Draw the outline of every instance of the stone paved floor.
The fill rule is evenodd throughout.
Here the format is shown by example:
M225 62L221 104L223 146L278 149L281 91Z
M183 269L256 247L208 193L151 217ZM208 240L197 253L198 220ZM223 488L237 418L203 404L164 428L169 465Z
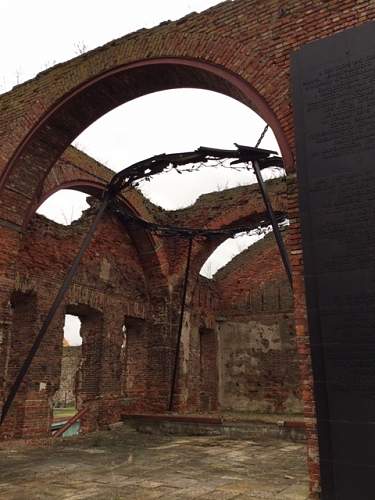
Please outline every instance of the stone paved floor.
M4 444L0 446L0 498L8 500L59 499L145 500L150 499L182 500L187 499L214 500L244 499L305 500L308 496L307 476L304 445L290 442L269 439L243 440L230 440L221 436L190 437L140 434L126 426L116 430L61 440L48 447L25 447Z

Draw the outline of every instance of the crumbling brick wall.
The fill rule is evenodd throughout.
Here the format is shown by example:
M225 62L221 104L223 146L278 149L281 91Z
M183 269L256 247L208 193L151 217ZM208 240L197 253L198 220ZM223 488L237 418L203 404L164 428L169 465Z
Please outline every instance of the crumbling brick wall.
M218 397L211 394L209 404L203 404L202 395L206 391L203 387L209 373L202 368L202 360L205 364L205 353L202 349L206 344L201 336L201 332L215 332L215 342L218 325L217 318L222 316L224 310L229 310L232 299L230 296L220 297L220 280L208 280L198 275L201 267L212 252L224 241L225 237L194 241L192 252L192 261L190 270L186 309L182 333L178 386L175 402L175 408L183 412L219 410ZM264 204L258 185L254 184L206 194L199 197L193 205L183 209L155 213L154 218L166 224L193 227L200 227L203 219L206 227L216 228L243 225L256 226L258 221L264 218ZM181 293L181 278L185 271L187 252L187 241L177 237L165 239L166 252L169 257L169 281L175 285L173 303L175 307L173 317L178 318ZM281 214L287 213L286 183L284 178L268 180L267 187L275 212ZM241 269L246 277L248 271L252 279L267 281L278 278L266 271L262 277L263 270L251 264L252 254L248 253L243 260ZM276 261L274 269L284 278L284 272L276 249ZM218 372L216 367L211 371L212 377L211 388L218 387ZM286 285L289 301L288 310L291 310L290 287ZM239 286L235 293L242 298L244 290ZM220 352L215 351L213 358L220 359ZM274 405L269 405L267 411L275 411ZM237 282L233 281L229 286L234 290ZM292 409L290 405L285 408L286 413ZM178 327L176 322L172 329L176 331ZM248 306L244 313L249 315Z
M302 413L301 381L298 363L292 292L272 233L243 252L216 273L212 279L200 277L197 281L193 281L188 311L186 315L181 348L182 352L180 382L185 390L180 389L180 411L209 411L275 413L283 414ZM217 387L216 402L207 404L201 398L206 391L205 387ZM210 358L216 360L216 367L212 366ZM213 334L205 337L204 333ZM212 342L204 342L210 338Z
M43 384L44 413L37 418L48 423L39 433L45 434L51 421L51 406L55 393L59 389L62 351L62 327L64 314L75 314L81 319L82 355L75 382L79 408L89 404L93 410L83 418L83 431L92 430L119 417L122 412L166 411L176 346L176 337L180 311L181 289L184 261L180 256L186 248L186 242L180 242L181 254L170 250L171 239L165 239L165 254L169 259L169 274L177 277L174 285L165 290L161 282L155 293L151 286L134 240L114 216L109 212L100 225L95 238L83 260L58 315L51 335L47 337L45 347L40 349L38 357L44 365L44 372L35 367L29 386ZM198 276L198 265L208 250L205 242L198 241L193 245L196 261L191 270L181 346L177 386L173 409L177 412L218 411L218 341L217 337L218 305L221 300L220 312L228 299L220 295L219 281L208 280ZM23 241L17 268L17 293L38 298L33 311L46 311L63 278L94 215L95 202L91 201L94 206L70 226L62 226L37 215L33 217ZM238 208L238 201L254 190L250 209L262 215L262 206L257 189L250 185L246 190L242 187L211 195L206 195L194 206L184 212L196 220L200 213L210 214L212 226L224 224L218 204L226 200L226 222L233 225L236 218L242 220L249 211L248 203L242 205L243 214ZM11 381L25 356L16 346L12 351L15 369L7 380ZM284 189L283 182L273 183L270 191L276 204ZM156 219L167 221L169 213L154 213ZM35 335L39 322L28 326ZM176 223L176 212L170 212L171 223ZM8 425L7 437L13 435ZM159 301L163 296L169 297L167 301ZM186 216L185 224L193 224ZM32 421L33 417L29 414L26 421ZM250 274L255 271L250 265Z
M126 314L145 319L149 298L143 269L132 241L120 223L108 215L98 229L93 242L83 259L73 283L66 296L53 324L40 348L23 385L25 394L21 391L2 431L6 437L46 434L50 424L53 397L60 383L64 314L75 314L81 319L82 353L79 369L78 406L93 405L93 411L85 417L84 430L91 430L114 419L119 419L121 410L119 401L122 397L120 379L121 365L122 328ZM7 382L13 380L50 305L74 257L93 216L91 209L81 219L70 226L62 226L35 214L24 239L17 266L17 282L12 301L13 329L8 361ZM26 403L32 396L36 402L35 393L44 401L43 412L40 408L38 414L25 410ZM17 421L22 418L11 413L21 414L28 426L28 431ZM147 366L147 358L143 357L138 362ZM104 417L102 407L106 408Z

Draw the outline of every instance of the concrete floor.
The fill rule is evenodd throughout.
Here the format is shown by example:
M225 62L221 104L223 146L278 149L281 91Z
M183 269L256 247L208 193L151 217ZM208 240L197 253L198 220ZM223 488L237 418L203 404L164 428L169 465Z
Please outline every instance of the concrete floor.
M171 436L141 434L124 425L119 429L56 441L53 445L28 447L12 444L0 444L0 498L8 500L61 499L145 500L150 499L180 500L197 498L201 500L254 499L293 500L305 500L308 496L308 488L304 445L285 441L265 439L245 440L230 440L222 436Z

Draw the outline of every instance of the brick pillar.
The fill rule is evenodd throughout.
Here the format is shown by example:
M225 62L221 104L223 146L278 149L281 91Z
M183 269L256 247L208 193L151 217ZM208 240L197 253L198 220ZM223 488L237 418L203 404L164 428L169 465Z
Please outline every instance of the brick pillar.
M148 334L146 321L138 318L126 317L124 322L126 329L126 352L124 358L124 390L127 401L124 412L137 413L146 411L147 405L146 395L147 389L147 373L149 368L148 361Z
M7 395L18 373L20 368L30 349L35 335L36 325L39 325L37 314L37 300L35 294L29 293L13 292L11 299L11 320L9 350L7 363L6 390ZM2 433L5 438L27 437L30 432L32 433L32 421L36 417L37 410L33 406L32 401L36 401L36 387L33 387L32 380L32 372L33 366L31 366L22 383L9 411L5 421L2 427ZM35 430L37 433L37 426L35 425Z
M76 376L76 394L78 410L89 405L90 410L81 418L81 428L82 432L90 432L98 429L100 417L100 405L99 401L100 393L100 380L102 371L103 321L103 315L98 311L91 309L85 309L84 313L79 315L81 322L82 351L80 367L78 368Z
M200 314L193 314L190 321L189 338L189 352L188 375L188 389L187 412L198 412L202 410L201 405L201 362L200 355L201 351L200 336L200 330L199 326L201 319Z
M7 389L6 385L8 374L8 367L11 336L11 317L10 296L15 287L15 263L18 252L21 235L15 228L7 227L0 224L0 239L1 243L0 262L0 408L6 395ZM0 434L2 432L0 427Z
M218 362L217 364L218 349L217 334L213 329L201 328L199 332L200 340L200 379L201 411L216 411L218 408Z
M192 266L190 272L182 330L180 344L179 358L173 408L174 412L183 413L192 413L201 410L200 380L200 342L199 327L201 320L200 312L197 314L197 308L194 302L194 296L198 289L196 285L198 272ZM171 362L174 363L181 307L182 283L179 284L173 295L172 319L171 324L172 329L171 334Z
M3 436L7 438L13 438L20 437L24 438L45 437L49 435L52 421L52 398L55 386L58 386L59 370L61 359L61 350L59 346L62 342L62 319L61 314L57 314L40 346L13 402L2 430ZM29 351L47 312L49 307L50 298L43 300L32 291L15 291L11 297L11 315L12 319L10 331L11 336L10 341L6 380L8 392L16 377Z
M123 328L124 322L122 308L114 306L105 310L103 318L103 326L100 381L99 386L100 401L99 424L101 428L106 428L108 424L120 421L122 412L123 400L123 385L122 381L124 360L122 355L123 335Z
M11 345L11 306L9 293L5 291L1 291L0 294L0 409L3 401L6 398L8 389L8 383L7 383L9 375L8 370ZM2 432L1 427L0 428L0 437Z
M152 306L151 316L147 319L147 346L148 354L147 361L148 365L145 379L146 387L146 397L147 411L154 412L165 412L168 407L173 363L174 341L171 332L171 315L170 307L164 296L154 297L150 299Z
M294 314L296 327L297 348L299 357L301 382L302 388L302 395L307 436L307 449L308 447L307 459L310 481L310 488L312 495L318 495L320 488L320 479L319 456L313 384L313 379L310 349L310 343L307 320L307 312L305 299L304 272L303 264L302 243L301 239L298 194L296 180L296 174L288 176L287 181L288 203L288 211L290 222L290 227L288 233L289 249L293 273Z
M191 356L190 350L191 324L191 316L189 290L188 288L180 341L179 346L179 354L173 400L173 412L180 413L186 413L188 409L189 389L189 371ZM182 282L176 287L172 294L171 308L170 313L170 349L169 354L170 372L168 386L168 392L170 392L171 388L175 360L181 310Z

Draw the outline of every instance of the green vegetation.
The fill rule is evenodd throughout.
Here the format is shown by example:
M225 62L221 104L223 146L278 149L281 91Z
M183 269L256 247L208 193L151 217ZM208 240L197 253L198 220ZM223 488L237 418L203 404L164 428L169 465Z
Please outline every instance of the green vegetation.
M54 420L64 418L69 418L74 415L77 411L75 407L68 407L64 408L54 408L53 412L54 418Z

